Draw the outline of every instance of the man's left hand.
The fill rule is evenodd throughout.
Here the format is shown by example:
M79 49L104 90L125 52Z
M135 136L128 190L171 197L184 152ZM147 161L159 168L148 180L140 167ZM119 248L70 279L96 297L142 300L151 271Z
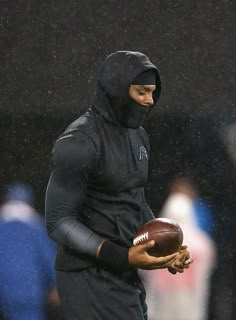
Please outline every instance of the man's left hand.
M187 251L187 246L182 246L180 250L179 251L180 255L170 267L168 267L168 271L173 274L179 273L183 273L184 271L184 269L189 268L189 266L193 261L193 260L188 250Z

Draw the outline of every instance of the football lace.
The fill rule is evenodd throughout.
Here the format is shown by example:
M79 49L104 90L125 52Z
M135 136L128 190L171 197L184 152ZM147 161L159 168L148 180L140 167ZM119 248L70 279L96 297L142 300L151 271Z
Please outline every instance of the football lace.
M148 232L146 232L134 238L133 243L134 247L136 245L144 240L148 240Z

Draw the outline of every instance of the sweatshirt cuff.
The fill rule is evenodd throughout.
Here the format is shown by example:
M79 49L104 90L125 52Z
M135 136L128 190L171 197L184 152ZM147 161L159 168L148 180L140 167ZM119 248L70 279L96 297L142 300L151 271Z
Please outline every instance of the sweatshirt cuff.
M110 241L106 240L103 244L101 248L99 256L99 260L110 266L112 269L116 270L125 271L131 268L128 261L128 254L129 248L123 247L116 244Z

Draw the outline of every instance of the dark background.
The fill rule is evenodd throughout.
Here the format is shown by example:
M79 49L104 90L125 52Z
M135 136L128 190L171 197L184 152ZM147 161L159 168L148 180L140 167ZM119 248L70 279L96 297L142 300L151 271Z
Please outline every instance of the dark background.
M201 195L212 208L216 220L215 237L219 250L219 262L213 281L213 289L209 319L235 319L236 294L234 273L236 269L235 254L236 235L235 165L230 159L222 139L224 127L236 121L235 110L235 76L236 70L235 53L235 8L232 0L200 0L196 2L188 0L106 1L89 0L85 1L66 0L42 1L31 0L7 1L2 0L0 4L0 25L1 29L0 58L1 88L0 111L1 123L0 130L1 140L0 193L2 197L5 186L14 181L29 183L34 189L36 198L35 206L43 215L44 209L44 196L50 169L50 152L55 139L67 125L87 109L92 99L99 65L107 55L116 50L131 50L144 52L160 69L163 86L163 92L158 105L145 125L150 137L152 148L152 157L150 171L150 179L147 189L147 199L157 216L166 196L168 184L172 178L178 175L188 175L194 179Z

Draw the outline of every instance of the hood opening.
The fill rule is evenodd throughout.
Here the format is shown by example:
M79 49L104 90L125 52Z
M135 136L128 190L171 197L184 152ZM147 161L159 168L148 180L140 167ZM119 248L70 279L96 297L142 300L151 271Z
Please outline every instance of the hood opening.
M155 65L151 63L151 62L147 56L139 52L125 51L118 51L108 56L102 65L99 73L97 85L97 90L93 106L108 120L126 126L121 120L125 113L130 119L134 117L135 113L132 111L129 116L127 109L127 102L129 99L129 88L135 78L140 74L148 70L153 70L156 77L156 89L153 93L154 106L156 104L161 92L161 82L159 72ZM127 127L129 127L129 123L127 123ZM149 113L152 108L147 112Z

